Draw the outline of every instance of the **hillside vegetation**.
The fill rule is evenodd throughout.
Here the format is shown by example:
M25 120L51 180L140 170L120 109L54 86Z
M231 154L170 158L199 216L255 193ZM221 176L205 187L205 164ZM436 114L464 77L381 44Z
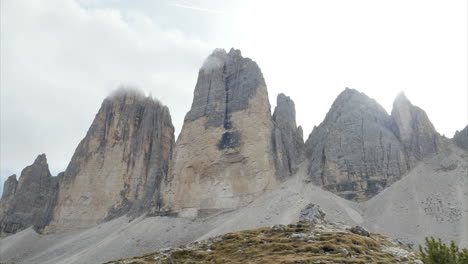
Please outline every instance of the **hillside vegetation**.
M112 264L201 263L383 263L422 263L417 253L400 245L396 242L379 234L360 235L351 232L349 227L337 223L315 224L304 222L300 222L295 224L283 225L229 233L206 240L171 249L165 249L137 257L108 262L106 264Z

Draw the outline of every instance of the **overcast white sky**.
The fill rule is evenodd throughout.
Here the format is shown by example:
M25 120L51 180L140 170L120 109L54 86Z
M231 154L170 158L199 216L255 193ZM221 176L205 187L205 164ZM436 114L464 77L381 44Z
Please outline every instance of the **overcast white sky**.
M198 70L206 56L215 48L240 48L244 55L258 62L266 80L273 112L277 93L284 92L295 100L298 123L303 126L306 139L314 126L321 122L336 96L346 87L356 88L378 101L390 113L393 100L399 91L404 91L411 101L425 110L439 132L450 137L468 124L467 63L467 0L324 0L320 1L164 0L1 0L0 77L1 100L0 169L2 179L13 173L19 174L24 167L32 162L39 153L46 153L52 173L56 174L65 168L79 142L85 134L106 95L120 85L133 85L159 99L170 108L176 131L180 131L184 115L190 107Z

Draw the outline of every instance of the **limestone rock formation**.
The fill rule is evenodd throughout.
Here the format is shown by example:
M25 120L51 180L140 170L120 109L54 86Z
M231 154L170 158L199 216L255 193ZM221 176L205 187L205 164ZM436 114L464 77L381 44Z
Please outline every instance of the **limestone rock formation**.
M79 144L63 176L58 197L57 205L54 211L53 220L46 231L55 231L85 228L127 213L137 215L147 211L157 211L161 204L160 195L161 180L166 177L174 143L174 130L168 108L150 97L146 97L140 92L128 89L120 89L104 101L84 139Z
M4 192L0 204L0 235L6 235L15 233L31 226L40 231L49 223L56 200L58 188L58 178L51 176L47 163L46 156L43 154L37 157L33 164L27 167L22 172L18 182L15 175L10 176L4 186Z
M276 184L275 167L272 155L271 135L273 127L266 85L260 69L254 61L242 57L240 51L232 49L227 53L223 50L216 50L207 58L199 72L198 80L195 88L192 106L185 118L183 126L175 148L169 175L164 199L167 209L179 212L179 215L192 216L215 209L232 208L248 203L271 186Z
M7 180L6 180L4 184L2 196L0 202L1 203L5 203L5 202L10 200L13 198L17 188L18 184L18 182L14 173L13 175L9 176Z
M424 111L420 108L411 104L411 103L403 93L400 93L396 98L393 105L391 116L393 120L393 129L395 134L403 145L409 163L407 167L412 168L416 162L420 161L429 156L436 154L439 150L441 146L440 137Z
M404 149L402 145L392 131L392 119L376 101L353 89L346 88L337 98L321 124L313 129L306 143L307 156L310 161L308 171L311 181L347 199L364 199L374 195L393 182L401 178L408 169Z
M455 144L459 147L468 151L468 125L461 131L457 131L454 136L453 140Z
M302 128L296 126L296 115L294 102L287 96L283 94L279 94L277 97L277 105L272 117L274 124L272 139L273 141L273 154L278 178L283 179L293 174L297 171L299 164L304 160L304 145Z

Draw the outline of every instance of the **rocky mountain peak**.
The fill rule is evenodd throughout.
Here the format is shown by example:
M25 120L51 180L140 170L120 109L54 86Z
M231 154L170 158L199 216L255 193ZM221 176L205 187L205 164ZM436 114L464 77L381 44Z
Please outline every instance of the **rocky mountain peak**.
M250 59L242 57L240 51L232 49L227 53L223 50L215 50L205 61L199 72L198 78L194 93L194 97L191 109L186 115L185 120L194 120L203 117L207 117L206 126L223 126L228 129L231 125L230 117L233 112L239 111L247 108L249 104L249 100L256 92L258 86L266 86L260 69L256 63Z
M160 183L167 173L174 143L174 130L168 108L152 98L144 96L142 92L128 88L121 88L112 94L104 100L86 136L79 144L64 174L52 222L47 231L76 229L92 226L104 221L129 213L133 215L138 215L144 212L153 211L160 205Z
M5 183L4 188L4 193L0 202L0 234L8 234L17 232L32 225L37 230L41 230L49 223L56 200L58 189L58 179L51 176L48 166L45 154L42 154L37 157L32 165L26 167L21 173L21 177L16 182L16 176L12 175Z
M37 156L33 164L34 167L34 165L37 166L48 166L47 162L47 158L45 154L41 154Z
M332 105L323 122L312 131L306 143L307 155L310 161L308 170L311 180L315 183L348 199L365 199L378 193L386 186L400 178L407 170L405 159L401 144L391 129L392 120L385 110L373 99L354 89L346 88L337 98Z
M12 174L14 175L9 176L7 180L6 180L4 184L3 191L2 195L1 200L4 201L11 199L14 195L16 191L18 184L18 182L16 178L16 174Z
M277 105L275 108L272 118L274 125L272 138L273 142L273 157L275 162L276 172L279 179L284 179L297 171L299 164L304 160L304 145L302 128L296 126L296 114L294 101L289 97L282 93L277 96Z
M294 102L290 97L285 95L284 93L280 93L277 97L277 104L276 106L272 117L275 122L280 123L283 125L287 125L286 124L290 125L296 129L296 117L295 106Z
M185 117L184 124L177 142L167 184L166 203L171 210L178 211L184 210L194 212L207 209L233 208L249 202L276 181L275 170L271 154L272 148L271 136L273 125L266 86L260 69L256 63L248 58L244 58L239 50L231 49L228 54L223 50L217 48L205 61L199 72L191 108Z
M405 95L404 93L400 93L394 101L391 116L393 120L393 130L404 146L407 156L411 158L410 163L413 163L426 157L434 154L438 152L440 148L440 137L427 116L424 110L412 104Z

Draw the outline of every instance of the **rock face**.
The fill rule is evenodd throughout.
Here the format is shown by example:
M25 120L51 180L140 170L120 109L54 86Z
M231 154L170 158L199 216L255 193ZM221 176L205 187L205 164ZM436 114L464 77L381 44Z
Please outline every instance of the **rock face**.
M374 195L393 182L399 179L408 170L403 146L393 132L391 128L393 123L391 118L379 104L364 94L352 89L347 88L337 97L325 119L319 126L314 128L306 143L307 154L310 161L308 171L311 181L347 199L364 199Z
M207 210L238 207L249 202L276 183L275 167L272 155L271 135L273 127L266 85L260 69L254 61L242 57L240 51L232 49L227 53L223 50L216 50L209 56L200 70L191 109L187 114L175 149L168 179L166 181L164 200L167 209L178 212L183 216L193 216Z
M87 134L77 148L63 176L58 197L57 205L53 214L53 220L46 231L56 231L85 228L127 213L137 215L147 211L157 211L161 205L160 194L161 180L166 177L174 143L174 130L168 108L160 103L134 90L120 89L104 101Z
M272 136L273 144L273 154L277 175L279 179L283 179L295 173L298 169L299 164L304 160L304 145L302 128L296 126L296 115L294 102L287 96L283 94L279 94L277 98L277 104L272 118L274 123L274 127Z
M38 231L42 230L49 222L52 215L52 211L55 204L58 190L58 178L50 175L46 157L43 153L37 157L33 164L23 169L18 182L15 175L10 176L4 186L4 192L0 204L0 234L5 235L12 234L32 226Z
M310 222L316 224L320 224L326 222L326 215L321 209L319 205L314 204L310 203L312 204L308 204L305 208L301 210L299 220L301 222Z
M429 156L436 154L441 147L440 136L436 131L426 114L425 111L416 106L412 105L410 101L406 97L404 93L400 93L394 101L393 108L391 115L393 122L393 129L395 134L403 145L409 163L408 166L409 168L413 167L415 162L420 161Z
M468 151L468 125L461 131L457 131L454 136L453 140L455 144L459 147Z
M13 198L17 188L18 184L18 182L14 173L13 175L9 176L7 180L6 180L4 184L2 196L0 201L3 203L4 203L12 199Z

